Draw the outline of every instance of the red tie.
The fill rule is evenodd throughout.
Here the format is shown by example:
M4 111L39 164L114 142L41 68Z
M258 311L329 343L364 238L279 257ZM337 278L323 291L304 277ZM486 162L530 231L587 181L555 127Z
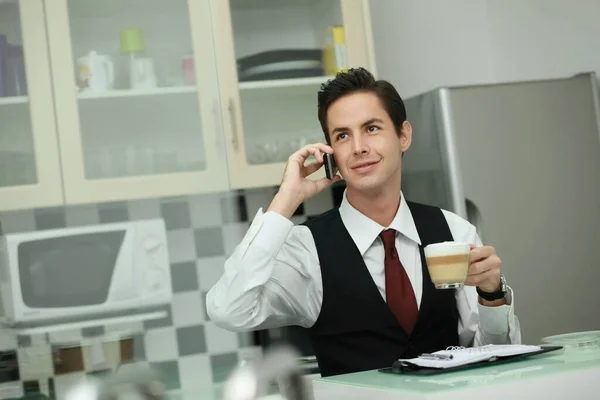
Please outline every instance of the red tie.
M418 309L415 294L409 278L405 270L400 261L395 245L395 235L396 231L392 229L388 229L383 231L380 235L383 241L385 250L385 276L386 300L389 307L396 317L399 323L409 335L412 331L418 315Z

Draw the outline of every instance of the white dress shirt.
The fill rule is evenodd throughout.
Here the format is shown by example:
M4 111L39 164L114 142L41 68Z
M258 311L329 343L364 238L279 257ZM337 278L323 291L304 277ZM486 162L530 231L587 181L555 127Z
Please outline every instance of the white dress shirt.
M208 315L215 324L227 330L237 331L274 328L288 325L313 326L319 315L323 297L323 287L319 261L314 240L308 227L294 224L286 218L274 212L264 213L259 209L245 237L225 263L225 270L223 275L207 294L206 303ZM423 277L419 247L421 243L413 218L403 195L396 215L389 227L382 226L370 219L349 204L345 192L339 211L344 224L363 257L365 263L381 295L385 299L384 247L379 235L386 227L396 230L396 250L413 286L418 306L421 302ZM512 289L508 288L506 306L488 307L479 304L475 287L467 286L456 291L457 306L459 314L458 331L461 346L476 346L491 344L521 343L521 334L518 320L514 313L514 299ZM473 225L455 214L442 210L455 241L467 242L478 246L482 244Z

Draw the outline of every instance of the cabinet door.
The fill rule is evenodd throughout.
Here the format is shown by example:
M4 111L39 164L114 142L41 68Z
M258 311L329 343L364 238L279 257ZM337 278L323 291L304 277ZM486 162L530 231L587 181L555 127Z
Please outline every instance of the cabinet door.
M42 0L0 1L0 210L6 210L57 205L63 203L63 195L53 106L52 91L46 34L44 26L44 10Z
M67 203L108 201L147 197L179 195L202 192L220 191L228 188L224 143L219 132L220 106L208 0L55 0L46 3L48 31L66 198Z
M222 98L227 131L231 186L235 188L247 188L279 184L288 156L305 144L325 141L317 116L317 93L320 86L336 72L325 67L322 49L332 27L342 25L345 35L345 44L339 46L341 67L362 66L374 72L373 53L367 0L255 0L213 0L213 20L218 22L216 35ZM310 176L316 180L324 176L324 169Z

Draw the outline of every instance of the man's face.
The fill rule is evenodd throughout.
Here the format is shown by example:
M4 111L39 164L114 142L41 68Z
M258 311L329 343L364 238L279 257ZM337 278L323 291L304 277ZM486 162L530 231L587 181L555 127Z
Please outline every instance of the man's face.
M402 134L399 138L391 119L379 99L374 93L366 92L358 92L343 97L335 101L328 109L327 118L328 131L338 168L348 187L365 193L381 191L392 179L400 180L401 168L401 155L410 145L412 131L409 123L405 121L402 127Z

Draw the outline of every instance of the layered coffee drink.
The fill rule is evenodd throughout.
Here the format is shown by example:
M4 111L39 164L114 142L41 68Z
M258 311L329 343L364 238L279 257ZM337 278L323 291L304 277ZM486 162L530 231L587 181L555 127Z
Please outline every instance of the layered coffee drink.
M424 250L426 261L430 276L436 288L441 289L446 289L459 288L463 286L466 280L469 266L470 250L470 244L461 242L444 242L427 245Z

